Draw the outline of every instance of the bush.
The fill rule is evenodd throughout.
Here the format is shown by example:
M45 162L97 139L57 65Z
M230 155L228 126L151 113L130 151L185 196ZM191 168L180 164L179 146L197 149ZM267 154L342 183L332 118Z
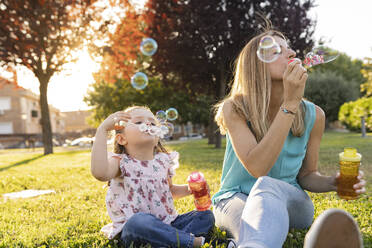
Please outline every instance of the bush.
M339 119L342 123L346 125L348 129L353 130L360 130L361 128L361 117L365 115L365 123L367 130L372 131L372 97L368 97L370 98L361 98L353 102L349 102L342 105L339 112Z
M350 101L354 100L358 97L359 91L354 82L349 82L342 77L334 72L329 71L321 72L315 71L310 74L307 83L305 91L305 98L313 102L319 106L323 109L326 115L327 123L338 120L338 115L340 106L344 103Z

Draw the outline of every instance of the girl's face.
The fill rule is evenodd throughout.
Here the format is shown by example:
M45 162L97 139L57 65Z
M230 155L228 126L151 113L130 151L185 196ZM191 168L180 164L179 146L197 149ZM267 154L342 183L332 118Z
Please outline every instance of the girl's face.
M157 126L158 122L152 112L146 109L139 108L141 109L135 109L130 112L131 119L126 125L122 134L125 141L123 145L128 144L142 144L146 143L147 144L151 143L155 147L159 140L159 136L149 134L148 132L144 132L140 130L140 124L144 124L148 127Z
M295 58L296 54L288 45L286 41L282 38L277 36L274 36L275 41L280 45L281 51L278 58L273 62L268 64L268 66L272 81L284 80L283 79L283 75L287 67L289 59Z

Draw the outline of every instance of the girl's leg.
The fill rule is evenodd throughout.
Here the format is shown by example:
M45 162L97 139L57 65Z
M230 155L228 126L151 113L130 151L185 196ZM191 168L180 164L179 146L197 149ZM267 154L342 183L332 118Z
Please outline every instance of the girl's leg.
M238 240L239 236L240 224L242 214L248 195L241 193L236 193L230 198L219 201L215 207L214 205L213 211L216 221L216 226L222 230L226 231L228 236L234 238L232 239Z
M208 233L213 227L215 222L213 213L209 210L205 211L192 211L178 216L171 224L174 227L185 232L194 234L196 236L201 236L205 237Z
M289 227L303 228L309 226L312 222L314 210L312 202L305 192L285 182L266 176L259 178L253 187L247 199L241 218L240 231L238 243L239 247L262 248L278 248L282 247L288 233Z
M150 214L144 213L138 213L132 216L125 224L122 231L121 235L121 239L124 243L126 247L129 247L131 243L137 244L138 243L150 243L154 247L193 247L193 243L195 238L193 234L180 230L170 225L163 223L161 220Z

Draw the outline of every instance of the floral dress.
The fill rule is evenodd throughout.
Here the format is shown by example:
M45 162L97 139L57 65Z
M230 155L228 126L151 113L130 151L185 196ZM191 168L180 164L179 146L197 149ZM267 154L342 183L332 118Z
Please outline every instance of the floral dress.
M179 165L178 159L179 155L176 151L169 154L163 153L157 153L152 160L140 161L126 154L118 154L110 153L109 156L120 158L120 168L121 174L120 176L110 180L109 187L106 197L106 206L112 222L100 229L109 239L111 239L121 232L124 225L129 218L134 214L140 212L148 213L152 214L167 224L170 224L178 215L175 209L173 200L168 183L168 177L174 176L175 170Z

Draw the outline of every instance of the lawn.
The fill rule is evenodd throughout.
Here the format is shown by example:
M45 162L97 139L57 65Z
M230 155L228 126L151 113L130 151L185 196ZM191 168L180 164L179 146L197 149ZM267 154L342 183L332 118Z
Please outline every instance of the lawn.
M80 150L68 148L56 148L54 154L42 156L42 150L31 151L23 149L11 150L0 150L0 194L28 189L54 189L56 193L28 199L9 200L5 201L0 198L0 247L118 247L116 242L106 240L99 232L100 228L110 221L105 208L105 183L95 180L90 173L90 149ZM372 167L372 137L360 138L360 134L327 132L324 136L321 146L319 169L322 173L331 175L337 171L338 155L346 146L356 147L363 156L363 162L362 169L365 173L367 182L367 194L355 201L340 200L335 193L311 194L316 210L316 216L326 209L334 207L345 209L355 217L362 231L365 247L372 247L372 203L371 199ZM168 145L168 149L179 151L181 164L174 179L174 183L184 184L189 173L195 170L201 170L206 177L213 195L218 189L224 149L215 149L211 146L206 144L206 139ZM307 230L291 230L283 247L302 247L304 236ZM179 213L190 211L194 209L192 196L174 202ZM215 234L223 237L223 233L216 229Z

